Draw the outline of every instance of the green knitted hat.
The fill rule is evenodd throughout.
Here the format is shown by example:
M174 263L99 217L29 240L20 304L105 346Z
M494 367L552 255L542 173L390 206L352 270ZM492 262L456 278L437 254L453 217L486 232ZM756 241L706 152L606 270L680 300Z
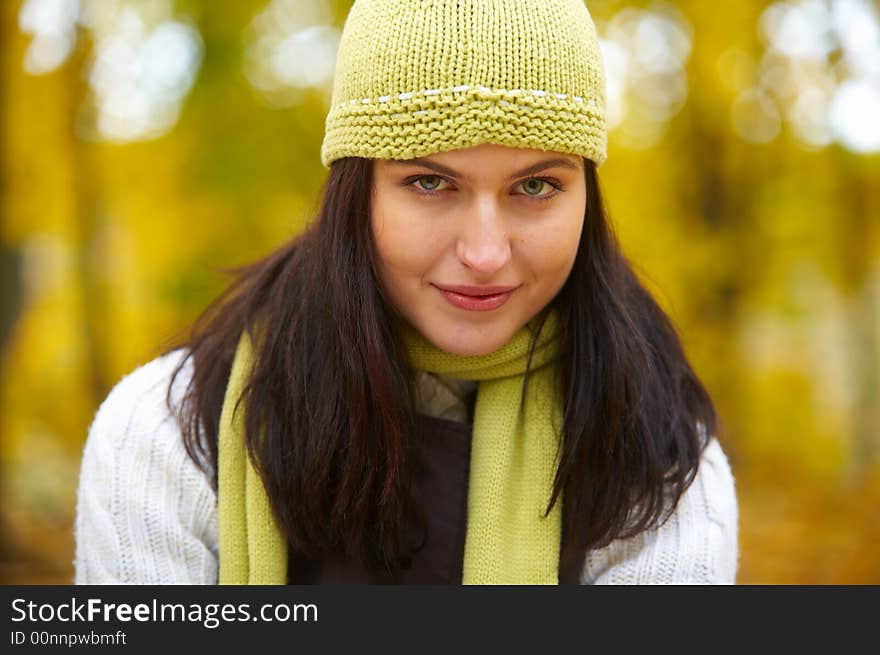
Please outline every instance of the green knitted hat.
M581 155L601 165L606 155L605 81L596 29L582 0L356 0L347 18L338 51L331 108L327 117L321 157L325 166L342 157L410 159L428 154L489 143Z

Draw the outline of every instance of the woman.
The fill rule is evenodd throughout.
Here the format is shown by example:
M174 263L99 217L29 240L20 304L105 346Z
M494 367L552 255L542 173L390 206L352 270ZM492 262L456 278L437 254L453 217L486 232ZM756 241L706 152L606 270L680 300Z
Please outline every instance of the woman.
M242 271L234 284L197 322L188 340L120 381L99 409L85 449L77 505L77 582L301 583L320 582L443 583L734 583L737 512L733 478L715 435L718 422L710 398L689 365L672 324L631 272L604 217L596 170L605 158L604 80L594 25L581 0L408 1L356 0L343 32L321 160L330 170L317 218L302 236Z

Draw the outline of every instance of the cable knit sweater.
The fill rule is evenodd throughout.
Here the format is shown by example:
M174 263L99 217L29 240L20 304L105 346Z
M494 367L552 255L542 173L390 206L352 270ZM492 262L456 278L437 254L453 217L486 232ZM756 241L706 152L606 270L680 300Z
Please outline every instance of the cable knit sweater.
M177 422L164 403L171 372L182 357L182 350L154 359L123 378L102 403L91 426L84 450L77 497L75 575L76 584L216 584L218 577L217 498L209 480L186 454ZM737 565L737 505L732 472L718 441L713 438L703 453L697 477L681 499L671 517L661 526L588 553L581 577L583 584L734 584ZM175 381L171 402L177 406L193 371L191 359Z

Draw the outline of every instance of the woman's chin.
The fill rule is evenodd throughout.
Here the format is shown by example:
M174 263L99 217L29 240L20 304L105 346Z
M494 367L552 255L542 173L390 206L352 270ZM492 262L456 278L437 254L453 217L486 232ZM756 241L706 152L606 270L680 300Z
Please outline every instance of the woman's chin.
M459 334L459 338L451 338L447 335L435 340L429 335L425 335L434 345L445 352L458 356L471 357L477 357L490 354L503 347L513 335L497 334L493 335L475 335L471 337Z
M440 348L450 354L465 357L477 357L490 354L499 348L478 348L480 347L468 348L456 347L454 348Z

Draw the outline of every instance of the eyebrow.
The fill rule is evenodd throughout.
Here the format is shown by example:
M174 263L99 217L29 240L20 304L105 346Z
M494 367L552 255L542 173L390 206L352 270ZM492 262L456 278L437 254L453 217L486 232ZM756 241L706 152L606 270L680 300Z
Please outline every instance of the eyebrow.
M578 166L569 159L563 158L550 158L536 163L512 174L508 179L512 179L537 173L546 169L560 166L575 170L578 170ZM463 176L455 170L441 164L421 158L406 160L397 160L393 159L387 160L390 164L397 165L420 165L450 177L458 177L468 179L467 176Z

